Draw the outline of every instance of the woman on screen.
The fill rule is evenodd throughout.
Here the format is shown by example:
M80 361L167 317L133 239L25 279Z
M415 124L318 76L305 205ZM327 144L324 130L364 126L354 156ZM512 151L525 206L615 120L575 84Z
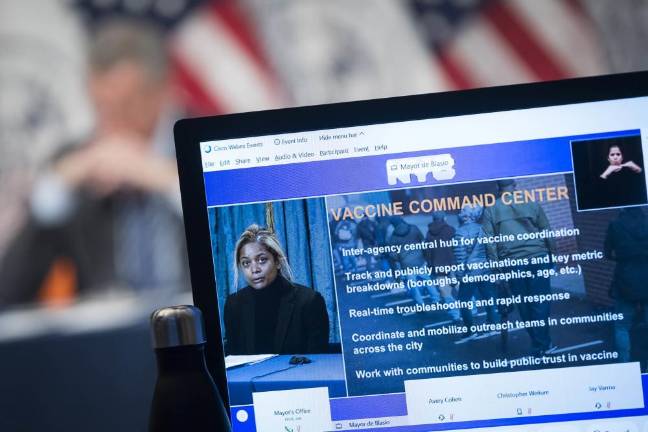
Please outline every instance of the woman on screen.
M642 173L642 168L632 161L623 162L623 155L620 146L614 144L609 146L608 151L608 158L609 166L605 170L600 176L602 179L606 180L612 175L621 172L625 168L627 168L626 172L630 171L636 173Z
M253 223L242 233L235 247L235 286L238 282L238 277L242 274L248 285L227 297L224 309L224 319L226 338L226 351L228 355L259 354L294 354L323 353L327 351L328 344L329 322L325 304L321 295L314 290L294 283L291 269L285 254L274 233Z
M613 143L608 146L607 168L600 175L600 187L599 191L603 206L623 206L641 204L646 202L646 188L645 179L642 173L642 168L632 160L624 161L623 149L617 144Z

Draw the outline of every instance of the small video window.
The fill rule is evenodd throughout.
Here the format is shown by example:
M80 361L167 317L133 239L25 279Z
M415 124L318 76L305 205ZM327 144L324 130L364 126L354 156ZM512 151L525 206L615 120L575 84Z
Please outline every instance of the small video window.
M646 188L645 169L640 135L588 140L571 141L572 159L578 211L642 205L648 204L648 200Z

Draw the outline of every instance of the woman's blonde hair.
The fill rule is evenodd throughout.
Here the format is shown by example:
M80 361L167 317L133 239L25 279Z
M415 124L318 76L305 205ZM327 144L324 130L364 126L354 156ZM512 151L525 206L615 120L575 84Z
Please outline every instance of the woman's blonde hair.
M277 238L274 232L267 229L256 224L252 224L241 234L235 246L234 277L234 286L236 287L238 283L239 273L240 267L241 251L244 246L250 243L258 243L265 247L279 265L280 274L289 281L293 281L293 273L287 259L286 255Z

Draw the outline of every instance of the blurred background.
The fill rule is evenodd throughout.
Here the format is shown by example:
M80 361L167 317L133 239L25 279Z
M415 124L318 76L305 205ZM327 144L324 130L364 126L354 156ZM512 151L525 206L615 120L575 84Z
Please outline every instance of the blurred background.
M641 0L353 0L104 0L82 1L0 0L0 313L0 421L0 431L56 430L145 431L156 366L148 337L147 316L157 306L191 302L174 157L172 127L177 118L567 78L645 69L648 62L648 2Z

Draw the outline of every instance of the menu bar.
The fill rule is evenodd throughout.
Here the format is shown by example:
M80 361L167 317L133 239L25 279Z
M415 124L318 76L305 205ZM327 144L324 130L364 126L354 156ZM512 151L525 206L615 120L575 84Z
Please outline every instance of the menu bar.
M371 138L365 128L349 128L342 130L307 132L260 137L249 139L236 139L220 141L213 141L202 143L203 160L205 171L212 171L265 166L286 163L296 163L330 159L342 157L352 157L381 154L389 150L389 146L372 144L376 140Z
M203 142L201 148L204 171L222 171L247 168L328 160L442 149L563 136L598 133L613 130L640 129L647 125L648 97L637 98L471 115L353 127Z

